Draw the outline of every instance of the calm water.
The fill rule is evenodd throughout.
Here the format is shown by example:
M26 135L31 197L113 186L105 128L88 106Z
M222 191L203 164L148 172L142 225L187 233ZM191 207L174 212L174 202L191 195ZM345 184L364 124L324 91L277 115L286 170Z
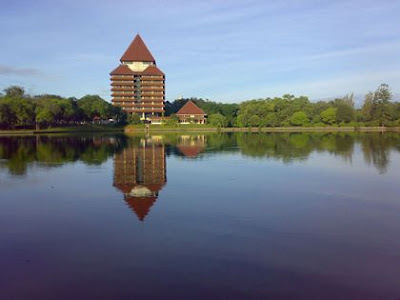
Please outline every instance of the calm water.
M400 134L357 134L286 134L232 134L141 136L76 136L0 137L0 299L237 299L400 299Z

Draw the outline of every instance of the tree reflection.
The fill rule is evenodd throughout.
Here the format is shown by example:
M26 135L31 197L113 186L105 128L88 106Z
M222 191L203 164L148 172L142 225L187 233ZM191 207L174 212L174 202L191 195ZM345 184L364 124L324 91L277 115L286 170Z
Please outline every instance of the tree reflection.
M21 175L25 174L29 166L34 164L43 167L55 167L67 163L79 161L89 165L97 165L101 164L114 154L145 145L162 145L163 155L171 155L195 159L224 152L239 152L248 157L274 159L287 163L307 160L313 152L324 153L329 153L350 163L352 162L355 145L359 145L366 163L372 165L383 175L388 170L391 152L400 150L400 135L396 133L345 133L341 132L333 133L320 132L318 133L234 133L226 134L220 133L198 134L170 134L146 136L142 134L128 137L124 136L68 135L9 137L0 137L0 167L5 168L13 175Z
M398 146L400 142L399 138L397 134L389 133L372 133L370 134L363 134L361 140L361 144L364 156L364 159L367 164L372 164L376 167L380 174L386 173L389 165L390 159L390 150L393 149L399 150Z
M0 152L1 166L8 169L9 172L14 175L24 175L31 164L35 163L43 167L56 167L69 162L81 161L89 165L98 165L106 161L110 156L124 148L126 143L126 137L122 135L120 136L35 136L13 137L0 137Z

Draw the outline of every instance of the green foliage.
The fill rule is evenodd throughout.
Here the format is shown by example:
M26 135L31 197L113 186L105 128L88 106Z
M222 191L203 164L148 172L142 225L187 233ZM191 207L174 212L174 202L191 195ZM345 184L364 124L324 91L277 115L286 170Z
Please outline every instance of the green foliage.
M332 107L331 107L327 109L323 111L322 111L320 115L322 122L326 123L324 124L332 125L336 122L337 116L337 109Z
M310 102L308 97L286 94L281 97L249 100L239 104L233 103L222 103L196 98L179 99L172 102L167 101L165 107L166 115L171 117L165 121L170 125L178 124L175 114L188 100L194 101L209 116L208 120L213 126L222 127L228 127L232 126L243 127L317 126L327 125L332 126L400 126L400 102L391 102L392 95L387 84L382 84L375 91L367 94L360 110L355 108L352 94L329 101ZM21 128L32 128L36 125L48 127L53 126L67 126L92 123L94 118L104 120L113 119L120 124L125 124L127 120L132 124L138 124L138 116L129 116L119 107L115 107L97 95L87 95L79 99L73 98L66 98L56 95L46 95L32 96L25 94L24 88L17 86L11 86L4 90L4 94L0 94L0 129Z
M112 105L101 98L100 96L96 95L86 95L77 101L77 106L78 104L79 109L81 109L84 115L84 116L87 120L91 120L95 117L99 117L103 119L106 119L112 117L113 110Z
M141 120L139 115L136 113L130 113L132 114L128 114L128 123L134 125L141 124Z
M28 125L33 123L35 118L34 109L34 105L31 100L17 96L10 98L7 101L10 106L16 117L16 123L22 125Z
M336 122L339 123L343 122L344 123L348 123L354 120L355 113L354 108L353 108L348 105L344 103L341 103L336 106Z
M394 121L400 118L397 108L397 105L390 102L392 95L387 84L381 84L376 90L375 92L369 92L365 97L363 105L361 109L361 116L363 121L368 122L377 126L390 125L391 121Z
M56 95L51 95L45 94L32 97L25 94L23 87L14 86L4 89L5 95L0 96L0 128L4 129L17 128L34 128L36 125L41 127L77 125L92 122L94 117L98 117L102 120L106 120L112 118L122 125L126 120L126 113L119 107L115 107L96 95L87 95L78 100L74 98L66 98Z
M263 118L261 122L262 122L262 126L271 127L276 127L278 124L278 119L276 114L271 112L272 113L267 113L264 118Z
M363 105L361 109L361 118L365 121L371 121L373 118L372 113L373 107L373 103L374 93L370 92L369 93L365 95L364 101Z
M390 101L392 97L391 93L387 84L381 84L377 89L374 94L372 102L372 111L371 111L373 119L378 121L379 125L382 126L389 122L390 121L389 102Z
M128 114L120 107L116 106L112 106L112 111L113 119L117 122L115 123L122 124L126 124L128 118Z
M290 125L290 121L294 113L301 111L305 112L307 120L312 114L312 105L306 97L302 96L296 98L295 96L287 94L279 98L273 98L261 99L246 101L240 104L236 124L236 126L264 126L273 127Z
M219 113L217 113L209 115L208 119L208 123L211 125L218 127L225 127L228 125L228 121L226 117L223 115Z
M0 102L0 128L8 128L10 124L15 124L16 120L16 118L15 114L9 104L4 102Z
M165 125L170 126L178 126L178 116L177 118L176 114L172 114L166 119L165 120Z
M295 112L290 119L290 121L291 125L298 126L304 126L308 125L309 121L309 120L306 113L303 111L297 111L299 112Z
M24 88L19 86L11 86L3 90L5 91L6 97L17 97L22 98L24 96L25 92Z

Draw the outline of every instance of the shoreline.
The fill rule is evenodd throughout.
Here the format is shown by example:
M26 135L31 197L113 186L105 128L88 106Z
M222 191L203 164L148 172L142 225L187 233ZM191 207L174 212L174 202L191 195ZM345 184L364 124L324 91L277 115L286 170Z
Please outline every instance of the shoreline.
M192 127L188 128L180 127L175 128L171 127L166 128L158 127L156 128L151 126L147 129L142 127L136 128L125 128L125 133L148 132L220 132L224 133L245 132L254 132L252 133L263 132L267 133L270 132L400 132L400 127L264 127L260 128L256 127L243 128L229 127L226 128L208 127L203 128L199 127Z
M266 133L275 132L400 132L400 127L264 127L260 128L256 127L243 128L229 127L225 128L209 127L162 127L148 126L150 128L126 126L128 127L110 128L59 128L35 130L31 129L11 130L0 130L0 136L21 135L61 134L92 133L125 133L130 134L134 133L157 132L173 132L177 133L182 132L215 132L224 133L247 132L251 132L255 133L262 132Z
M65 128L60 128L38 129L40 130L32 129L7 130L0 130L0 136L19 135L32 135L51 134L55 134L90 133L102 133L100 132L109 133L124 133L124 127L113 128L109 128L83 127L67 127Z

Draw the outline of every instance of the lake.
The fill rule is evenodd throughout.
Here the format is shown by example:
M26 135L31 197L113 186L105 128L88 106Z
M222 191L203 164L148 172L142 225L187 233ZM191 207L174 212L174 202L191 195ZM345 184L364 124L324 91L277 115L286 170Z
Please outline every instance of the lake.
M214 134L159 134L130 136L118 135L60 135L13 137L0 136L0 299L364 299L400 299L400 133L254 133Z

